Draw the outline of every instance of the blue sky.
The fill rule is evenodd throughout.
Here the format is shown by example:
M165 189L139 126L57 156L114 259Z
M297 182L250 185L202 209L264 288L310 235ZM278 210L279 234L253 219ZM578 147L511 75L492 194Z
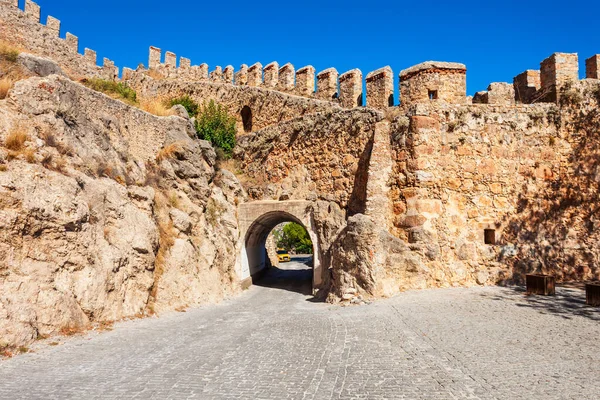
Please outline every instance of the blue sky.
M48 14L62 20L61 37L68 31L80 38L80 53L86 47L96 50L100 61L104 56L114 60L119 67L127 66L134 68L141 62L147 64L149 46L153 45L191 59L193 64L208 63L211 71L216 66L248 64L276 61L281 65L290 62L297 68L311 64L319 71L333 66L341 73L358 67L364 74L389 64L397 77L401 70L426 60L462 62L467 65L468 94L485 89L490 82L507 81L526 69L539 69L539 62L554 52L578 52L580 62L580 76L585 74L584 60L593 54L600 53L600 31L597 27L600 4L595 2L567 3L534 0L510 1L384 1L373 2L295 0L171 2L167 1L143 0L37 0L42 8L42 22Z

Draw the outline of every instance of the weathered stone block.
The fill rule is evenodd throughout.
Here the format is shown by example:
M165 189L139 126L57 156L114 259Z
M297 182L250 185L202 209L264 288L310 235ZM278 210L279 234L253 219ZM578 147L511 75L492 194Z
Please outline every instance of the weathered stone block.
M596 54L586 60L586 78L591 79L600 79L600 54Z
M362 73L359 69L355 69L348 71L339 76L339 100L342 107L348 108L352 108L363 105Z
M303 96L310 96L314 93L315 85L315 68L312 66L306 66L296 71L296 94Z
M229 65L227 66L226 66L223 72L223 78L225 83L232 84L234 80L234 67L230 65Z
M210 79L212 82L216 82L218 83L223 82L223 74L222 67L220 66L216 66L214 70L210 73Z
M46 24L46 28L50 31L57 37L59 36L61 23L58 19L48 15Z
M440 121L435 118L428 117L424 116L413 116L411 118L410 127L413 132L417 132L423 129L429 129L440 130Z
M127 67L124 67L122 73L122 80L125 81L132 79L134 75L135 71Z
M154 69L160 66L161 62L161 49L153 46L150 46L149 51L149 61L148 68L150 69Z
M115 65L113 61L107 58L103 59L102 73L105 78L106 79L110 80L114 80L118 78L118 69Z
M500 82L496 82L490 84L488 88L488 104L507 105L511 105L515 104L515 90L513 85L508 83Z
M84 58L94 65L96 65L97 59L97 53L93 50L86 48L84 50Z
M317 74L317 86L316 97L325 100L332 100L337 97L338 83L338 71L334 68L329 68Z
M207 80L209 77L208 73L209 74L208 70L209 68L208 64L204 63L199 66L198 67L197 74L198 72L198 79L203 80Z
M393 73L391 67L387 66L369 73L366 78L367 102L368 107L384 110L394 105Z
M480 92L476 92L472 100L473 105L474 104L488 104L489 100L488 93L488 91L478 91Z
M68 47L72 52L77 53L78 53L78 37L68 32L66 34L66 40L65 38Z
M168 67L175 69L176 67L176 59L177 61L176 55L175 53L168 51L165 54L165 65Z
M527 70L522 73L518 75L513 79L513 83L515 94L515 100L520 103L527 104L531 103L532 100L537 91L541 88L541 79L539 70Z
M191 61L189 58L181 57L180 58L179 68L185 71L187 71L190 67L191 69Z
M279 64L276 62L272 62L265 66L263 71L264 75L264 86L268 88L274 88L277 86L279 78Z
M247 85L248 77L248 67L245 63L240 66L240 70L235 73L235 84L240 86Z
M293 65L288 63L279 69L278 90L282 91L289 92L294 90L295 82L295 69Z
M541 79L541 91L543 95L540 100L549 102L558 101L560 89L570 82L574 82L578 80L578 57L577 53L555 53L540 63Z
M541 85L542 89L548 88L554 86L561 86L569 81L574 81L578 80L578 57L577 53L555 53L543 61L542 61L540 70L541 72Z
M400 72L400 90L401 96L400 100L402 104L410 104L422 102L439 101L454 104L466 104L466 68L464 64L447 62L440 62L428 61L404 70Z
M254 64L248 68L248 80L247 82L248 86L253 86L257 87L262 85L263 79L263 71L262 64L260 63L256 63Z
M40 22L40 18L41 12L40 6L36 3L30 0L26 0L25 2L25 6L24 10L27 17L35 21L36 22Z

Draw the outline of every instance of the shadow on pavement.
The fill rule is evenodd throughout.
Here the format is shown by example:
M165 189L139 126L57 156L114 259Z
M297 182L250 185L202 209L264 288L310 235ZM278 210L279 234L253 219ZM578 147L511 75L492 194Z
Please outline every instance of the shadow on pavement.
M263 277L253 284L257 286L265 287L295 292L308 296L312 296L312 281L313 277L312 262L312 257L292 257L291 261L287 263L280 263L279 267L272 266L268 268Z
M596 321L600 321L600 308L586 305L586 296L585 291L575 287L556 286L556 296L528 295L524 286L508 287L503 291L501 295L482 294L481 296L495 300L507 301L508 300L513 302L519 307L526 307L534 309L545 314L553 314L561 317L565 319L571 319L575 316L581 316Z

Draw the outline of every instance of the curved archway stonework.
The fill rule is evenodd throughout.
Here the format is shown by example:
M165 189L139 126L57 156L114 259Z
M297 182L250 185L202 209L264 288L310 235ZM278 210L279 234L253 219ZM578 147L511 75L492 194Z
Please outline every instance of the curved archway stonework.
M262 272L267 264L265 245L267 237L273 228L283 222L295 222L301 224L307 231L313 243L313 290L320 289L322 282L322 272L321 257L317 233L315 227L311 202L291 200L293 201L259 201L241 204L238 211L238 217L240 224L240 250L237 266L238 275L243 286L248 286L252 283L252 279Z

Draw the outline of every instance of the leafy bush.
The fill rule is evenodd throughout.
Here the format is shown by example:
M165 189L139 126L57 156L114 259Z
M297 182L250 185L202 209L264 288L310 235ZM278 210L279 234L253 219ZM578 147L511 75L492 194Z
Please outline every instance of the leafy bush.
M277 246L285 249L289 251L293 249L297 254L313 254L313 245L307 232L302 225L292 222L290 222L284 226L280 234L276 235Z
M174 98L168 101L167 104L170 108L176 105L181 105L185 108L188 113L190 117L197 117L199 109L199 105L193 99L187 95L185 95L180 97Z
M234 117L230 116L225 108L211 100L208 104L204 104L199 111L195 125L196 131L199 138L208 141L217 148L217 153L220 158L226 159L230 158L236 143L236 122Z
M114 98L119 98L123 100L128 103L136 105L137 101L137 96L136 92L125 83L117 82L95 78L87 79L82 82L82 83L89 88L106 94Z

